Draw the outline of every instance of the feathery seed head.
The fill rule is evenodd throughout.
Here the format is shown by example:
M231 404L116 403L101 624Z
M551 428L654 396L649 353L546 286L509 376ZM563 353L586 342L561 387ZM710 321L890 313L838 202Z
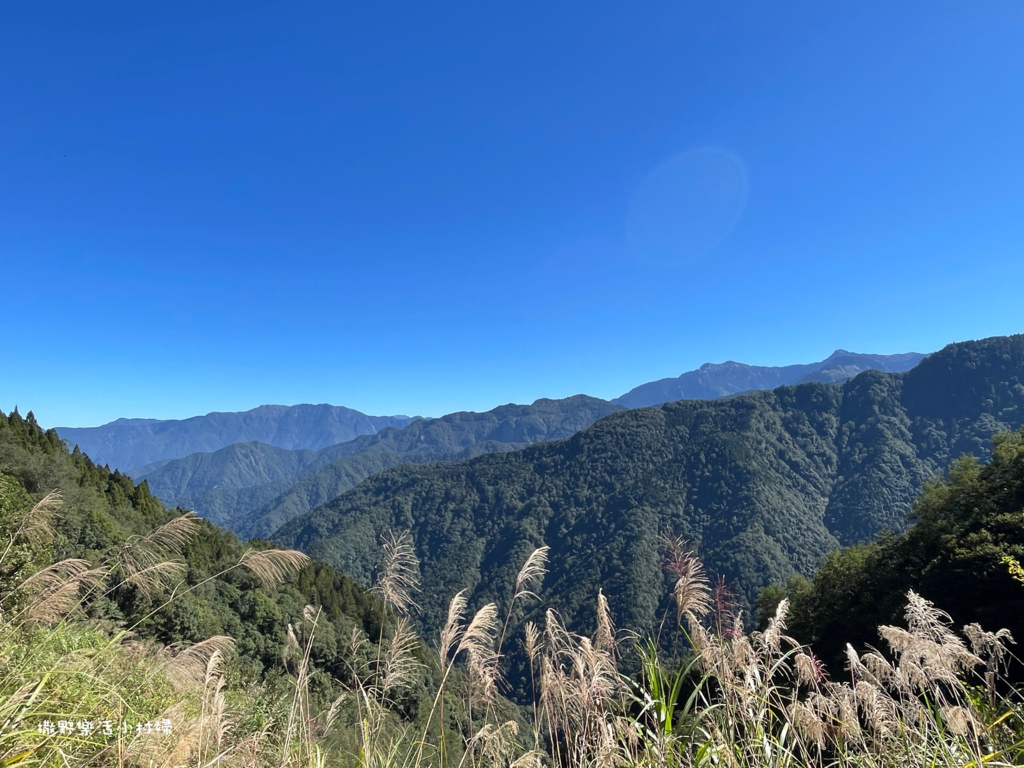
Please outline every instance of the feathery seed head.
M467 605L464 589L455 595L450 602L446 622L440 634L439 656L442 669L446 667L449 662L449 655L457 640L462 628L462 623Z
M52 541L54 535L53 524L57 518L57 512L63 501L61 494L58 490L53 490L31 508L23 517L16 532L15 537L21 536L32 545L40 545Z
M614 648L614 631L607 599L604 596L602 590L599 590L597 602L597 629L594 642L596 647L603 650L610 650Z
M520 597L537 597L529 588L534 582L540 583L547 571L547 564L550 547L543 546L534 550L523 565L516 579L516 587L513 602Z
M416 556L411 534L406 530L397 535L390 530L383 537L383 548L384 562L373 591L383 600L400 613L406 613L412 608L418 607L410 595L418 589L418 572L419 562Z
M540 632L535 623L531 621L527 621L524 628L525 640L525 648L528 656L532 663L535 659L540 648L539 644L540 640Z
M303 553L296 550L279 550L271 549L258 551L250 548L240 557L239 564L247 568L261 580L266 586L271 587L282 583L290 576L302 568L308 562L309 557Z

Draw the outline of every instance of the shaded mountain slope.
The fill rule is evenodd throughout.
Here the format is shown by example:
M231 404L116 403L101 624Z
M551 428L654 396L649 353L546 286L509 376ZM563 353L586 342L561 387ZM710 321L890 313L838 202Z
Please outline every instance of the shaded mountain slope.
M187 456L196 452L214 451L234 443L256 441L286 449L318 449L378 431L387 426L404 426L414 419L404 416L369 416L353 409L325 404L317 405L302 404L293 406L264 405L248 411L235 413L213 413L181 420L120 419L98 427L77 428L59 427L55 431L70 445L77 445L97 462L125 471L156 469L146 465Z
M851 353L844 350L838 350L822 362L776 367L753 366L731 361L720 364L706 363L697 370L685 373L675 378L668 378L641 385L612 401L630 408L646 407L683 399L715 399L750 391L772 389L779 386L815 381L829 383L840 383L866 370L878 370L886 372L904 372L915 366L925 355L917 353L890 355L874 355Z
M393 427L318 451L285 451L256 443L233 445L210 454L199 454L169 462L144 476L156 496L195 510L214 522L247 537L267 535L288 520L334 498L371 475L399 464L459 460L487 453L515 450L538 442L565 438L623 407L594 398L580 395L560 400L541 399L530 405L504 405L484 413L459 412L436 419L419 419L403 429Z
M431 631L440 625L450 595L467 586L476 602L507 595L524 556L542 543L552 546L552 567L542 595L575 627L587 626L599 587L608 597L621 626L641 630L656 626L670 584L658 561L658 533L683 533L697 544L711 572L725 576L749 606L762 586L785 580L793 571L811 573L822 555L839 545L868 539L885 527L900 529L923 482L964 450L986 455L992 433L1020 426L1024 411L1024 335L951 345L903 375L870 370L841 385L810 383L713 401L685 401L613 414L567 440L457 463L392 469L375 476L331 502L286 524L272 538L300 548L365 582L371 573L380 532L389 527L411 529L422 564L424 623Z

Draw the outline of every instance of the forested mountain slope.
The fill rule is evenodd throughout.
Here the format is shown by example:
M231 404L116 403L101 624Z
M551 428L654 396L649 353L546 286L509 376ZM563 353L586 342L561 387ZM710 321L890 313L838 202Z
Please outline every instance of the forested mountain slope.
M810 383L715 401L685 401L613 414L567 440L452 464L397 468L377 475L328 504L287 523L272 538L304 550L364 582L369 578L380 530L390 527L411 529L422 565L424 622L431 630L440 625L449 596L466 586L477 601L507 594L523 557L534 547L547 543L552 549L552 566L542 597L561 611L572 627L586 626L597 589L604 589L620 626L641 630L656 625L670 584L658 560L658 536L663 532L686 534L696 545L712 573L724 575L749 606L762 586L783 581L794 571L812 573L822 555L840 545L868 539L885 527L900 529L922 484L964 451L986 456L992 433L1019 427L1024 416L1024 335L950 345L905 374L868 371L841 385Z
M821 362L777 367L753 366L731 361L720 364L706 363L697 370L685 373L678 377L663 379L638 386L613 401L631 408L646 407L683 399L714 399L750 391L770 389L780 386L815 381L829 383L840 383L866 370L878 370L888 372L904 372L915 366L925 355L914 353L890 355L870 355L838 350Z
M153 493L169 503L180 504L245 537L267 535L288 520L334 498L371 475L399 464L458 460L494 452L515 450L542 441L563 439L622 407L594 398L580 395L560 400L541 399L530 405L504 405L484 413L458 412L435 419L419 419L401 430L393 427L318 451L286 451L257 443L236 444L210 454L197 454L170 462L145 475Z
M899 536L885 535L878 541L834 551L817 571L812 582L796 577L784 588L767 589L758 604L770 615L782 596L791 599L789 629L796 639L813 645L817 654L839 674L845 667L847 642L861 650L878 642L878 626L900 624L907 604L907 592L913 590L951 615L955 628L978 622L984 627L1006 627L1018 640L1024 636L1024 586L1012 576L1006 558L1024 562L1024 429L994 436L996 446L988 464L968 455L953 462L948 475L929 482L914 504L915 523Z
M77 445L96 462L136 475L142 475L137 470L153 463L184 457L196 452L217 450L233 443L255 441L286 449L318 449L376 432L387 426L404 426L414 420L406 416L369 416L352 409L338 406L301 404L293 406L264 405L248 411L235 413L211 413L182 420L120 419L98 427L79 428L59 427L55 431L71 446Z
M151 584L145 588L121 585L89 605L89 617L130 628L138 638L152 638L164 643L195 643L217 635L229 635L235 639L241 673L258 678L279 676L285 670L280 655L290 623L299 625L306 604L322 605L324 634L331 638L347 638L356 627L376 638L384 615L381 604L347 577L320 562L310 561L277 586L265 585L251 570L236 565L249 548L266 549L266 543L243 544L232 534L200 520L200 531L182 546L183 576L174 572L165 586ZM98 466L78 450L70 452L54 430L42 430L29 412L26 418L16 412L0 416L0 496L5 510L19 495L30 505L53 490L62 495L52 543L46 549L51 560L34 564L23 557L20 565L40 567L64 558L81 558L93 565L137 561L147 563L140 552L154 529L180 517L182 511L166 509L150 492L145 481L135 484L129 476ZM343 678L350 672L343 642L330 642L317 647L315 666L332 678ZM0 576L0 584L10 585L20 574L10 569L10 560L20 552L8 548L9 557ZM166 604L176 579L181 578L173 603ZM0 529L6 522L0 514Z

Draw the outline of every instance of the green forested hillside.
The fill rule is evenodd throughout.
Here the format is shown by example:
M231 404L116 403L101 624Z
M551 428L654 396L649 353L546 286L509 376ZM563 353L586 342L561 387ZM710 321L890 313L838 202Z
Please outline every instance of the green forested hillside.
M400 464L459 460L493 452L510 451L540 442L565 438L623 407L582 395L560 400L541 399L530 405L505 405L484 413L461 412L434 419L419 420L402 429L390 428L315 452L282 450L256 443L234 445L209 454L198 454L168 463L145 476L155 496L195 510L204 517L245 537L265 536L290 519L332 499L373 474Z
M316 561L307 563L285 583L268 587L246 567L235 567L248 548L267 548L257 541L244 545L232 534L200 520L201 532L184 543L180 556L187 567L177 593L189 590L164 609L155 610L167 600L171 584L144 589L122 586L89 604L89 614L95 619L131 628L137 637L154 639L162 643L195 643L217 635L228 635L236 640L238 672L252 680L272 679L284 673L281 657L289 623L300 623L305 605L324 606L324 642L316 645L314 662L321 685L348 674L350 666L340 638L347 638L356 627L377 638L383 614L379 603L347 577ZM82 558L93 564L113 562L130 550L131 544L181 515L181 510L168 510L151 494L145 481L135 485L129 477L96 465L77 449L70 454L55 431L41 429L30 414L24 418L16 412L0 418L0 493L9 507L19 495L29 503L56 489L63 497L54 539L35 568L67 558ZM15 570L0 573L3 583L19 577ZM27 560L17 567L29 569L20 578L33 570Z
M823 555L840 545L868 540L885 528L902 529L914 499L926 481L964 451L987 456L991 434L1020 427L1024 413L1024 335L951 345L902 375L869 371L842 385L811 383L717 401L681 401L663 406L613 414L567 440L453 464L397 468L379 474L330 503L284 525L272 538L302 549L365 582L369 576L380 531L388 527L411 529L422 565L424 621L431 630L439 625L449 596L467 586L477 601L507 594L523 554L543 543L552 547L552 569L545 583L544 600L562 611L570 627L588 626L593 595L602 587L621 626L648 630L658 622L669 584L658 560L658 533L683 533L695 543L711 572L723 575L749 606L765 585L784 581L794 572L811 574Z

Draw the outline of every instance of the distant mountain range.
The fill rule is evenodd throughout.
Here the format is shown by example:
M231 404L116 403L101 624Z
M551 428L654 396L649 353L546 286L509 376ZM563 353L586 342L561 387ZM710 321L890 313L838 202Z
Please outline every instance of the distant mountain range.
M286 521L334 498L371 475L398 464L460 460L488 453L515 450L539 442L566 438L622 407L596 398L580 395L560 400L541 399L530 405L505 405L484 413L461 412L434 419L420 419L401 429L390 426L373 435L367 435L319 450L287 450L255 442L233 444L212 453L200 453L146 467L134 479L147 479L151 492L168 504L177 504L196 511L202 516L245 537L266 536Z
M165 462L201 452L213 452L233 444L255 442L288 450L317 450L376 433L386 427L402 428L419 417L403 416L370 416L344 406L299 404L294 406L264 405L245 412L216 412L181 420L123 418L97 427L57 427L60 437L89 455L93 460L137 477L149 476ZM838 350L821 362L779 367L751 366L731 361L719 364L708 363L676 378L663 379L638 386L611 402L627 408L644 407L682 399L714 399L745 392L810 381L839 383L869 369L891 372L907 371L924 358L924 354L870 355ZM294 477L303 470L305 458L296 456L274 463L295 468L287 475ZM242 487L237 479L218 482L209 474L208 487ZM254 480L259 476L261 461L250 467ZM226 473L236 474L221 456ZM283 479L266 476L261 482Z
M926 355L918 353L887 355L860 354L837 350L822 362L778 367L752 366L730 361L721 364L707 363L695 371L687 372L675 378L667 378L640 385L612 401L630 408L646 407L686 399L715 399L749 391L773 389L780 386L811 382L841 383L866 370L877 370L885 372L904 372L916 366Z
M901 529L923 484L963 452L986 457L995 431L1020 428L1024 419L1024 335L950 345L905 373L867 371L842 384L808 383L709 401L687 400L611 414L567 439L458 462L396 467L377 474L328 503L288 522L271 539L301 549L367 584L378 561L380 534L387 529L410 530L421 565L422 588L417 597L424 629L433 633L442 625L451 595L466 587L472 605L509 598L520 566L534 546L551 546L551 568L536 604L555 608L573 631L592 630L595 597L602 588L619 627L652 632L670 607L671 577L661 568L659 534L681 534L697 547L711 574L724 576L748 608L762 586L784 582L795 571L811 574L822 556L840 545L867 540L885 528Z
M287 521L333 499L371 475L399 464L459 460L487 453L512 451L534 443L565 438L616 410L646 406L679 399L713 399L803 381L841 382L869 368L890 372L907 370L926 356L920 354L864 355L838 350L820 363L779 367L758 367L732 362L705 365L680 377L643 384L611 402L583 396L559 400L540 400L529 406L507 405L482 414L462 412L435 419L420 420L405 416L370 416L349 408L329 405L263 406L241 413L214 413L182 420L122 419L93 428L56 428L59 435L98 461L149 482L150 490L166 504L186 507L243 537L266 536Z
M216 412L180 420L133 419L123 418L101 426L81 428L56 427L57 434L71 445L77 445L95 461L131 474L151 463L181 458L200 451L214 451L235 443L255 441L286 449L318 449L377 432L384 427L404 427L416 417L401 416L370 416L349 408L325 404L317 405L302 404L293 406L265 405L243 412Z

